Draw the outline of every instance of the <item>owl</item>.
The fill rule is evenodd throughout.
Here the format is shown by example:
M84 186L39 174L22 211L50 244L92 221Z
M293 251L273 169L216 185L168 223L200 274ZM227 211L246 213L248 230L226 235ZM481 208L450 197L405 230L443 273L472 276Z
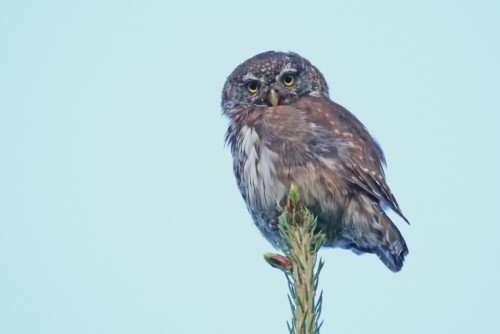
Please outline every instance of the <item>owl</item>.
M408 252L407 246L400 232L383 209L390 208L407 222L394 196L386 183L384 173L385 158L381 148L358 119L346 109L329 98L328 86L321 72L307 60L295 53L269 51L257 55L240 64L229 76L223 88L222 99L222 112L230 120L225 140L230 146L233 159L233 167L239 189L255 224L270 243L276 246L280 240L275 218L283 211L289 188L293 184L297 186L305 206L318 217L318 226L326 235L325 247L335 247L351 250L357 254L374 253L393 272L399 271Z

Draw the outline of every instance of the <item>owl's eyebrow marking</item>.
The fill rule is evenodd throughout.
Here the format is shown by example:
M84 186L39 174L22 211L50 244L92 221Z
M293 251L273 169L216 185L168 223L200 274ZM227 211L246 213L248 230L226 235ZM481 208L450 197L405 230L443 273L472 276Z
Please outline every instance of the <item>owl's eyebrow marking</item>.
M283 67L285 68L283 68L278 76L280 76L285 73L295 73L299 71L297 69L292 67L290 63L287 64Z
M252 73L248 73L244 75L243 74L242 78L244 82L252 81L255 80L259 80L260 82L260 78L259 78Z

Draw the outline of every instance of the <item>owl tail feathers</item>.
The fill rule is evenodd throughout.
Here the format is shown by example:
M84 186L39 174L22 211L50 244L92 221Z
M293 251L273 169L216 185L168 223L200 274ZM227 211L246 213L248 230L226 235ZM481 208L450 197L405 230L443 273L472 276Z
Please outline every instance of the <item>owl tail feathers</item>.
M405 257L408 253L408 249L404 239L398 229L386 215L383 212L380 218L380 222L383 228L382 233L382 239L380 244L376 246L373 250L384 264L393 272L397 272L401 270Z

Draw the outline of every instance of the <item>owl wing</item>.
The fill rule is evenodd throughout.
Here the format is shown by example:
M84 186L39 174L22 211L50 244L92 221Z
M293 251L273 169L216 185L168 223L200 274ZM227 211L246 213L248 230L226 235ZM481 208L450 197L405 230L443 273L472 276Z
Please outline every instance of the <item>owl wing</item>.
M407 222L395 198L385 180L383 166L385 159L381 149L361 122L352 114L348 110L332 101L316 97L308 96L302 98L297 101L298 108L307 110L307 115L312 125L312 129L309 133L309 144L313 147L316 157L327 166L330 170L343 178L349 183L359 187L373 197L386 204Z

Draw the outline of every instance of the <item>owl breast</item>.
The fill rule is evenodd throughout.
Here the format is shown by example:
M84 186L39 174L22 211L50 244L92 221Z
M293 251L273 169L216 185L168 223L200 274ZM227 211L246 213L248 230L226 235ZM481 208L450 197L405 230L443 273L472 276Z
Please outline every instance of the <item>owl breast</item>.
M241 142L239 155L242 159L239 164L240 184L240 188L250 210L254 212L258 211L264 214L265 219L271 220L279 206L279 204L286 194L287 188L280 180L277 173L277 165L279 158L278 154L274 152L270 149L254 127L245 125L240 132L240 138Z
M342 213L341 206L346 195L346 188L344 183L326 166L316 159L316 150L318 145L314 140L315 124L309 121L305 112L292 106L279 106L275 108L268 108L254 114L252 118L246 119L244 124L240 127L230 127L228 137L232 144L234 163L234 169L240 190L254 221L264 235L272 244L276 244L278 233L273 223L283 208L286 196L291 184L295 184L299 188L304 204L319 216L320 221L328 221L330 229L338 229L339 218ZM333 245L338 240L330 240Z

